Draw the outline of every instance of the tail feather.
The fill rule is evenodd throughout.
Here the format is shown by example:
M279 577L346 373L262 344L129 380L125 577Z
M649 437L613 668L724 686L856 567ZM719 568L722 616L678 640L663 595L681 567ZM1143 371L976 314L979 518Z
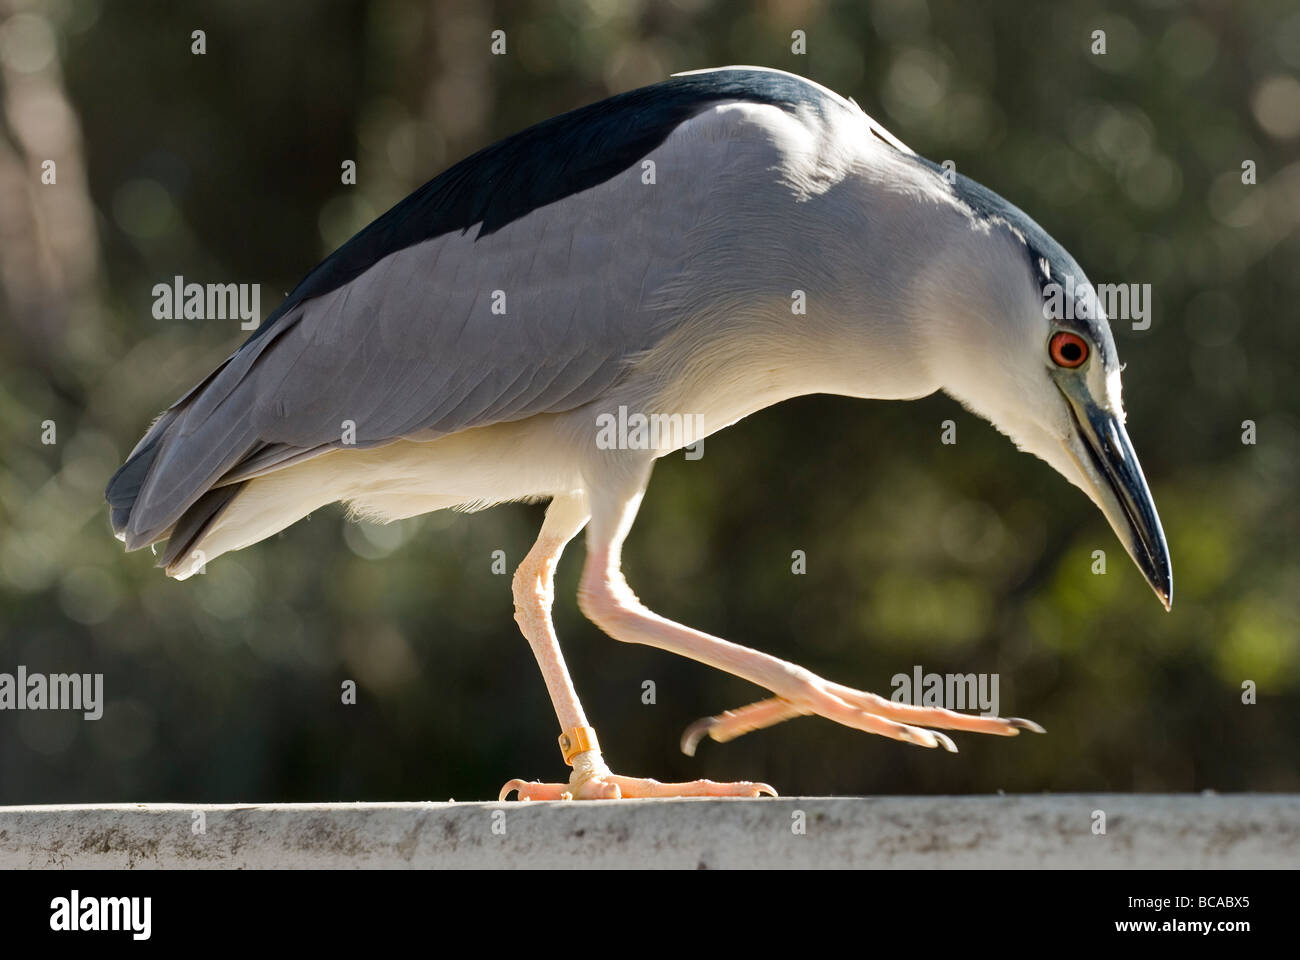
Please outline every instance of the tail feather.
M110 517L113 531L119 539L125 539L132 508L154 462L159 442L176 415L174 411L169 410L160 417L137 445L123 465L114 474L107 485L105 496L110 506Z
M145 479L133 503L126 530L126 541L129 549L155 542L231 469L259 445L256 433L243 410L228 408L195 425L193 416L185 414L179 417L159 443Z
M301 311L285 316L272 332L250 341L164 412L147 432L109 482L105 491L113 530L131 551L169 537L179 545L174 552L170 544L167 553L174 560L216 515L210 509L224 509L243 485L227 481L219 497L207 495L233 470L268 446L259 439L249 417L250 391L239 391L258 358L298 321Z
M196 550L203 537L243 488L243 482L221 487L207 491L186 511L176 523L158 566L165 568L169 575L183 578L195 572L206 560L201 550Z

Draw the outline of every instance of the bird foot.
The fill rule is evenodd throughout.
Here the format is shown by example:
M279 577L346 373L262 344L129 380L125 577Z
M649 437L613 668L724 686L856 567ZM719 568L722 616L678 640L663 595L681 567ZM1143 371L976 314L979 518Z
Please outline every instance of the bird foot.
M681 750L691 756L704 736L722 742L800 715L814 714L862 731L929 748L941 747L950 752L957 752L957 747L948 736L926 727L1015 737L1024 729L1038 734L1046 732L1038 723L1020 718L1007 718L968 714L941 708L916 706L888 700L883 697L819 679L812 685L809 693L797 701L780 698L773 698L696 721L682 735Z
M704 780L676 783L662 783L653 779L629 777L613 774L604 763L598 750L589 750L572 757L574 771L568 783L544 783L513 779L504 785L498 799L503 801L514 791L520 801L545 800L586 800L685 797L755 797L765 794L775 797L778 793L768 784L744 781L725 783Z
M503 802L512 792L516 792L519 801L546 800L569 800L632 799L686 797L756 797L764 794L775 797L778 793L768 784L749 782L718 782L707 780L673 783L662 783L652 779L630 777L611 774L586 781L582 784L529 782L519 779L510 780L502 789L499 798Z

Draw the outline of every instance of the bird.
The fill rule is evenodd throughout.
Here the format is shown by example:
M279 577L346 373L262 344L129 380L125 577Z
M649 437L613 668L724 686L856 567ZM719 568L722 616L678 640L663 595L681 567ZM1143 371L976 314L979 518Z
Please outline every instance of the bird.
M1044 728L1031 721L901 703L824 678L801 666L671 621L645 607L622 574L621 556L656 460L784 400L810 394L897 401L945 392L1092 499L1166 610L1172 604L1172 563L1154 502L1125 427L1120 363L1108 319L1078 262L1026 213L980 183L917 154L849 99L809 79L770 68L738 66L681 73L541 121L452 165L365 227L312 270L229 357L156 419L106 486L111 526L129 552L167 540L159 565L180 580L228 552L252 546L329 503L343 502L351 516L385 522L447 509L473 511L511 501L549 502L536 540L511 578L516 621L537 660L557 718L567 779L506 782L500 799L541 800L776 795L757 781L667 783L613 772L575 689L553 625L554 572L565 546L585 529L586 552L577 597L581 612L611 638L678 654L752 682L766 697L691 724L680 744L689 756L704 738L720 742L809 714L914 746L957 750L944 730L1011 736ZM1074 290L1079 309L1059 309L1062 287Z

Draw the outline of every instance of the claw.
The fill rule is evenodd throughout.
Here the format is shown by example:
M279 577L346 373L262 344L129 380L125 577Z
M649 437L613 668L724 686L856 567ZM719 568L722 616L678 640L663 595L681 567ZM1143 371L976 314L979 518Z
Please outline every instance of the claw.
M1024 718L1007 718L1007 722L1016 728L1026 730L1039 734L1045 734L1046 730L1042 726L1035 722Z
M509 794L518 790L523 797L522 788L526 783L519 779L513 779L505 784L499 793L498 802L504 802L508 799Z
M934 733L925 729L899 724L900 729L897 738L901 741L927 748L934 748L939 745Z
M942 747L948 752L953 753L957 753L958 749L954 742L947 735L937 732L933 732L933 735Z
M683 733L680 742L680 749L683 754L693 757L700 742L718 722L717 717L706 717L698 720L689 725Z

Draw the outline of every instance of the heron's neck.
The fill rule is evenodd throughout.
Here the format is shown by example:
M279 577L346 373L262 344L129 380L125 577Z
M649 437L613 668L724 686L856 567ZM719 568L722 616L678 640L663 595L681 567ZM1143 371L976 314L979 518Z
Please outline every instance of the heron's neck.
M669 306L688 315L646 356L646 368L654 373L674 410L703 406L735 419L791 397L819 393L881 399L913 399L944 387L941 365L935 363L935 337L944 320L936 312L980 294L980 285L968 286L948 264L969 259L971 220L934 183L934 176L897 157L845 177L824 192L782 208L769 221L759 218L721 224L690 252L691 266L676 289L685 293Z

